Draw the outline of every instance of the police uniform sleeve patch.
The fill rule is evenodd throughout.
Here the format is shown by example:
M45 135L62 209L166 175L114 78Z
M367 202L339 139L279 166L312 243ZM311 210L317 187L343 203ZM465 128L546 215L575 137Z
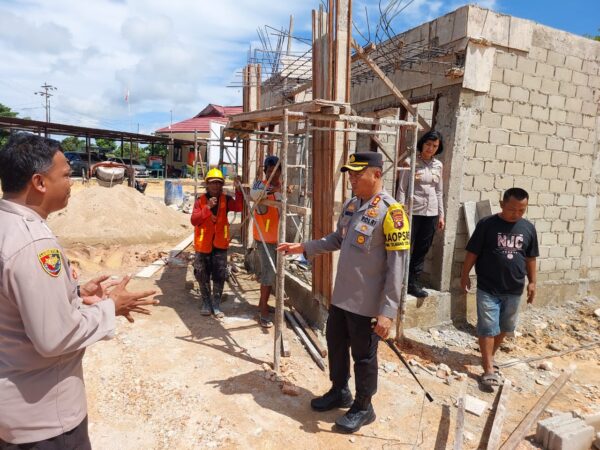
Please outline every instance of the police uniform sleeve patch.
M389 206L384 221L383 226L385 245L386 250L390 251L405 250L410 249L410 244L409 221L402 205L398 203L394 203Z
M52 248L43 251L38 254L38 259L41 263L42 267L47 274L53 277L58 277L61 271L62 267L62 259L60 251L56 248Z

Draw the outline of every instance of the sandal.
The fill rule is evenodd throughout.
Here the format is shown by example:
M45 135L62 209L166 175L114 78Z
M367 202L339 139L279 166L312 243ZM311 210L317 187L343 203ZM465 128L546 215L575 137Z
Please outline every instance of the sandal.
M487 387L491 387L500 386L501 383L499 375L496 373L488 373L482 375L480 381L481 379L481 384L482 384Z
M269 328L273 327L273 323L271 319L267 317L259 316L259 322L262 328Z
M500 368L497 364L493 364L493 369L495 374L496 374L501 378L502 378L502 374L500 370Z

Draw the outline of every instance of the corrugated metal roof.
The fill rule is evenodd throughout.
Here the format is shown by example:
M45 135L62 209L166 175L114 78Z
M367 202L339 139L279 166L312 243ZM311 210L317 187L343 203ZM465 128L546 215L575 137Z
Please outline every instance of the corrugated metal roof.
M229 116L243 112L243 106L225 106L210 104L202 110L202 111L192 118L175 123L171 127L167 126L156 130L157 133L193 133L194 131L201 132L210 132L210 123L214 122L226 124Z

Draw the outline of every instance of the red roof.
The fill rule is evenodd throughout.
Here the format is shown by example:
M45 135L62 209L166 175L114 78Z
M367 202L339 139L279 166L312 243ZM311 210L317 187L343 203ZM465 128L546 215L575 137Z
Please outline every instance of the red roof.
M196 130L198 132L210 132L210 123L214 122L226 124L229 116L243 112L243 106L223 106L210 104L202 110L202 111L192 118L180 122L174 123L170 128L169 126L156 130L156 133L192 133Z

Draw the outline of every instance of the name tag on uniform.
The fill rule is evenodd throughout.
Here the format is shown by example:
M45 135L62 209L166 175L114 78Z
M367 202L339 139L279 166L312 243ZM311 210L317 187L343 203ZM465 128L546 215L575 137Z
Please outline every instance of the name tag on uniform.
M360 220L362 222L366 224L371 226L375 226L377 222L377 220L373 218L371 218L365 215L363 215Z

